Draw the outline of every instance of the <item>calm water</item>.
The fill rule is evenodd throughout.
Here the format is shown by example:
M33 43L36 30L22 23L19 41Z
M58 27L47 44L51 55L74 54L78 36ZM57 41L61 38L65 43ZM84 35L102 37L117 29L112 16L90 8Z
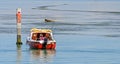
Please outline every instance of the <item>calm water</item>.
M61 0L62 1L54 0L50 1L48 0L42 1L44 0L32 0L18 1L14 0L10 1L5 0L1 0L0 3L0 36L1 34L0 41L0 64L120 64L120 36L120 6L120 1L115 0L103 1L105 0L100 1L96 0L84 0L86 1L78 0L71 0L67 1ZM57 46L56 50L33 50L28 48L30 47L26 45L26 39L29 33L30 29L35 27L38 28L49 28L53 30L54 36L57 42ZM22 39L23 45L21 46L16 46L16 18L15 16L16 12L16 8L18 8L19 7L23 8L22 9ZM45 23L44 20L45 18L52 19L56 21L56 22L49 23Z

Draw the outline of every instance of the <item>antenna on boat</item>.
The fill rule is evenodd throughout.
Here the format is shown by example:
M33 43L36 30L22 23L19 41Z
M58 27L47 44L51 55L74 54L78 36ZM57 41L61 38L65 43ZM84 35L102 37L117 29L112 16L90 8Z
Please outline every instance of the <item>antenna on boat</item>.
M21 39L21 8L17 8L16 12L16 16L17 28L17 40L16 44L22 44Z

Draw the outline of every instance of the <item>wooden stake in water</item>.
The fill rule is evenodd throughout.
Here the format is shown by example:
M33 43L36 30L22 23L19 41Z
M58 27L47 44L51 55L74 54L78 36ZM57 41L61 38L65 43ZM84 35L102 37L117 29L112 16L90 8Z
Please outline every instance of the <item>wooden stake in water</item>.
M21 8L18 8L16 13L16 17L17 27L17 40L16 44L22 44L21 39Z

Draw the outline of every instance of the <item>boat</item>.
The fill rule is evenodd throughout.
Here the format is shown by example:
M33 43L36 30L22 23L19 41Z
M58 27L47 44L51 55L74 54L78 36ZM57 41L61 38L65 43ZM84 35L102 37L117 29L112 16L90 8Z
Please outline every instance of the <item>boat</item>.
M52 30L48 29L41 29L33 28L30 30L30 34L27 38L27 40L26 44L27 44L31 47L29 48L42 49L55 49L56 47L56 41L54 40Z

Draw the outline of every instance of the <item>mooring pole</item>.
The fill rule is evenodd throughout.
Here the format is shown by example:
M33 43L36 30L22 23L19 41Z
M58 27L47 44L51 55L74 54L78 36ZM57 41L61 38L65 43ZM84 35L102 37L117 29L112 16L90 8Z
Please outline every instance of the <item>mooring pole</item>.
M21 8L18 8L16 13L16 17L17 27L17 40L16 44L22 44L21 39Z

